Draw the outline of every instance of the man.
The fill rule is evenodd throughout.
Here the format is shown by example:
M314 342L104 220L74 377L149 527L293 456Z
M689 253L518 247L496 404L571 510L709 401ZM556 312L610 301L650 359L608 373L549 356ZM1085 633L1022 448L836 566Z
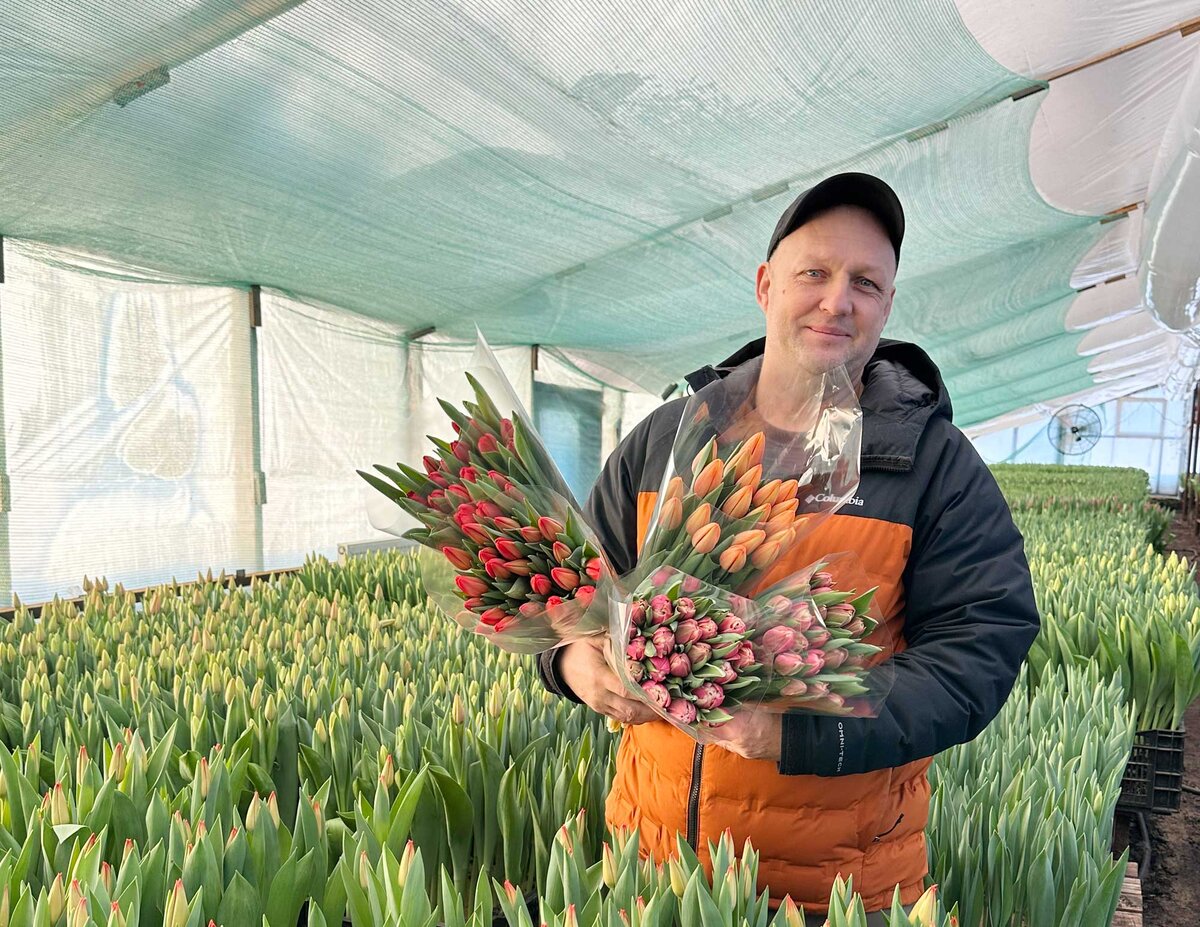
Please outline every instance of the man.
M926 775L931 755L974 738L1000 710L1039 625L1023 544L993 478L965 437L952 425L950 403L936 367L917 346L879 339L891 309L905 219L897 196L882 180L863 174L840 174L801 194L781 216L757 275L756 296L766 319L766 337L748 345L716 368L706 367L687 378L696 389L761 353L757 409L768 420L793 406L782 391L797 365L814 374L844 365L858 393L864 416L860 487L854 499L798 544L789 561L797 569L834 551L856 551L877 591L874 602L897 643L894 686L877 718L755 714L722 727L722 743L704 748L664 722L628 693L608 667L599 641L581 641L542 656L539 664L547 687L626 724L607 810L609 825L639 828L643 847L660 859L669 855L680 832L703 854L708 841L729 827L739 843L748 836L761 853L760 878L776 900L787 894L811 912L824 911L835 875L851 876L870 912L888 907L896 884L906 905L918 899L927 870L924 836L930 793ZM587 513L617 571L633 568L683 407L683 399L660 408L634 430L611 456L589 500Z

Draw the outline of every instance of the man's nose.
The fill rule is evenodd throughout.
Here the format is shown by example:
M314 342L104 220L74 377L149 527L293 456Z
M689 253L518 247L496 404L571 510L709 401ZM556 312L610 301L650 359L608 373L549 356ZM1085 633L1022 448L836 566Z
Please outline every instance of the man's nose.
M840 315L849 314L852 310L851 288L849 280L836 277L831 277L828 281L823 293L820 305L822 310L832 315Z

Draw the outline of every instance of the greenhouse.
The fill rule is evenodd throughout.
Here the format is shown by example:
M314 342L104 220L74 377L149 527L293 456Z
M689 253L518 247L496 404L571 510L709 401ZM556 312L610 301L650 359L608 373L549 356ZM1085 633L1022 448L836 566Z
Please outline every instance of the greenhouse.
M1200 914L1200 0L907 0L717 3L321 0L0 1L0 927L807 927L1196 927Z

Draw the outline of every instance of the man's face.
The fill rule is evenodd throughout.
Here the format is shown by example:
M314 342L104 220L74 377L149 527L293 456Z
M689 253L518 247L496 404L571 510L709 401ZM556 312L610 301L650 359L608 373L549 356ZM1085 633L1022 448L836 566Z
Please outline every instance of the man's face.
M875 349L892 307L896 266L895 252L883 228L869 211L856 207L841 205L809 221L781 240L770 260L758 268L756 297L766 317L766 352L816 375L845 364L852 381L858 384L865 366Z

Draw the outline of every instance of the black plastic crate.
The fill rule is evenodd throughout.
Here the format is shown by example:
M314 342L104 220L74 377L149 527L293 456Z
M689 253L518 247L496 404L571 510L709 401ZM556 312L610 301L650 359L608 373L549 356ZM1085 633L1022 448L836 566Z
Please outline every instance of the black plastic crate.
M1160 813L1178 812L1182 795L1185 731L1155 729L1138 732L1130 759L1127 764L1118 801L1118 808L1129 810L1147 810Z

